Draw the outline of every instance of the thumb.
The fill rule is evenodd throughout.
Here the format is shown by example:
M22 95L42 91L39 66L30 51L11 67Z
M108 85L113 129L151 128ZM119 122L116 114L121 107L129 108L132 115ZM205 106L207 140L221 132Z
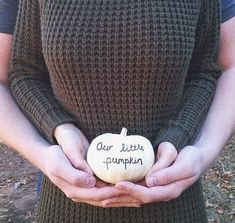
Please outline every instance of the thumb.
M85 159L84 152L86 149L83 144L81 139L79 138L72 138L68 140L61 140L59 144L60 144L64 153L67 157L71 163L76 169L84 171L91 175L93 175L93 172L88 164Z
M178 154L176 149L174 145L168 142L164 142L159 145L157 153L157 161L150 170L145 179L146 179L146 183L148 187L154 186L153 178L152 178L155 173L160 170L169 167L176 159Z
M152 181L150 182L153 184L146 184L150 187L155 186L161 186L176 182L185 179L191 179L196 176L194 176L194 172L189 169L191 168L187 168L187 163L183 160L180 161L177 159L172 166L162 169L152 174L150 177Z
M75 185L81 187L87 187L89 188L94 186L96 182L96 181L95 177L83 171L75 169L71 164L71 163L65 155L61 148L57 146L53 146L55 147L52 147L46 151L47 155L48 156L45 156L47 160L47 170L49 171L45 171L49 174L49 179L52 175L54 176L64 180L68 182L73 185Z
M81 170L88 173L88 174L93 175L93 172L86 160L84 159L82 154L80 153L76 153L78 154L74 153L76 154L76 157L70 155L69 157L68 157L70 161L75 168L79 170Z
M92 170L88 164L85 160L78 160L78 164L74 166L75 168L83 171L91 175L94 175Z

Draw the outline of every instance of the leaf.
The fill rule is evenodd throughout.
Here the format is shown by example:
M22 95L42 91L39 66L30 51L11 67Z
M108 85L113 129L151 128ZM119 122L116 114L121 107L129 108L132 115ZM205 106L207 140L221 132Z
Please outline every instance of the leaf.
M217 207L217 205L209 202L209 200L206 200L206 207L208 208L212 208Z
M15 190L19 188L21 184L21 182L17 182L16 184L15 182L14 188Z
M234 198L233 194L230 194L229 197L230 199L234 199Z

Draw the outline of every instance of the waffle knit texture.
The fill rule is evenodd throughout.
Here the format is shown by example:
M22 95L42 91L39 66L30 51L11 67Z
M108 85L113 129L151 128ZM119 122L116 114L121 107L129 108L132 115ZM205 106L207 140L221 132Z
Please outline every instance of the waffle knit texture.
M79 1L69 0L20 0L10 75L10 84L14 97L22 109L47 139L54 142L53 131L59 124L71 122L76 124L85 134L90 141L95 137L104 133L119 133L123 126L128 129L129 134L137 134L147 137L156 148L160 142L168 141L174 144L179 151L186 145L192 142L209 108L215 89L216 81L220 74L216 63L219 41L219 28L220 24L219 1L213 0L158 0L83 0ZM158 223L202 223L206 222L205 210L199 181L178 198L172 201L146 205L138 209L132 208L117 208L105 209L83 204L76 204L69 199L45 177L43 184L40 203L37 214L36 223L116 222L129 223L153 222Z

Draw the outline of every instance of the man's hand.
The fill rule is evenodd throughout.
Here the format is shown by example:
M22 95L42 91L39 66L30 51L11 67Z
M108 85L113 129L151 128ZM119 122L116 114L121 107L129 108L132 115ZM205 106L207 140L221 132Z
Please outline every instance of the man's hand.
M148 187L161 186L165 186L173 184L173 185L177 186L178 190L180 190L180 194L187 188L193 184L201 175L204 168L202 151L198 148L194 146L188 146L183 148L176 158L172 165L166 166L156 171L154 170L150 170L150 174L146 175L146 183Z
M54 134L59 146L52 146L45 150L44 163L46 164L43 172L48 176L50 180L64 192L67 197L71 199L75 202L85 203L97 206L108 207L103 201L109 198L119 197L124 195L125 193L110 185L100 180L95 178L91 169L86 161L86 156L89 145L89 143L84 134L77 128L72 124L63 124L57 127ZM118 203L113 204L109 207L119 207L124 206L129 207L129 206L138 208L139 204L131 204L127 202L123 201ZM127 195L125 196L128 198L131 196Z
M115 186L108 185L104 183L97 180L96 185L90 188L90 182L87 178L87 173L83 171L77 169L73 167L71 163L66 156L63 151L59 146L53 145L44 150L42 155L43 159L42 167L41 169L48 178L58 187L64 192L66 196L75 202L85 203L97 206L104 207L108 207L104 201L110 198L112 198L125 195L126 193L115 188ZM124 201L125 202L113 204L109 207L131 206L133 207L137 207L140 205L130 204Z
M199 148L192 146L188 146L181 150L181 151L178 155L174 146L167 142L163 142L165 143L160 144L158 154L158 160L152 168L149 173L146 177L146 186L125 181L119 182L116 184L116 188L126 193L139 200L142 204L156 202L164 201L168 201L176 198L180 196L182 192L194 183L200 176L204 170L203 156L201 151ZM105 201L106 203L111 204L114 202L118 202L118 198L110 199Z

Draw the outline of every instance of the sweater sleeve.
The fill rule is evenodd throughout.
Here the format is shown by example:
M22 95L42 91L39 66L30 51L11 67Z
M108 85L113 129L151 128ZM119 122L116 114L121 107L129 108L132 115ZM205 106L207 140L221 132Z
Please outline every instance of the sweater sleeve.
M38 0L21 0L19 3L19 9L15 32L15 37L13 47L12 58L10 72L10 87L13 95L16 101L25 114L27 115L32 122L49 141L54 141L53 132L56 126L63 123L76 123L76 119L63 107L55 97L51 86L49 74L45 64L42 52L42 48L40 26L40 10Z
M202 0L202 2L195 38L195 45L187 76L185 82L183 94L179 106L171 120L168 120L158 133L154 145L155 149L162 142L166 141L170 142L180 151L183 147L192 143L208 111L214 95L217 80L221 73L217 65L217 60L219 44L220 11L220 6L219 1L209 0Z

